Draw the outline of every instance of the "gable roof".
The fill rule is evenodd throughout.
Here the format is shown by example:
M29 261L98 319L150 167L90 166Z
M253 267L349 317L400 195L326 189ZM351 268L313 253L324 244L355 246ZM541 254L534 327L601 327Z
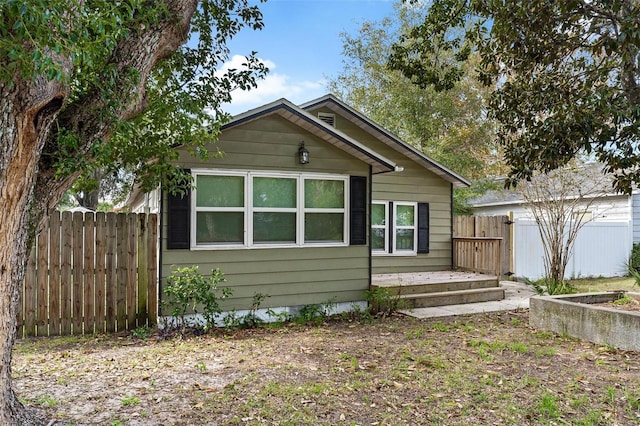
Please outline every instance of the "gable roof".
M337 147L371 166L374 173L390 172L396 170L396 164L391 160L379 154L319 119L303 109L283 98L273 102L235 116L232 120L221 127L222 131L271 115L278 115L286 119L332 145Z
M416 148L403 141L364 115L343 102L330 93L324 96L301 105L300 108L307 110L323 107L327 108L347 119L388 146L424 167L452 184L454 188L468 187L470 184L466 179L430 158Z

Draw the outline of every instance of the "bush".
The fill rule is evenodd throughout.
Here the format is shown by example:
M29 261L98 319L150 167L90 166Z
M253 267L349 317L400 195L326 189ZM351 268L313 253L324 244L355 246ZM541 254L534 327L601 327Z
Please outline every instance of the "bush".
M366 294L366 298L369 304L369 310L371 315L385 317L390 315L402 308L401 299L399 295L395 294L387 287L379 287L368 291Z
M173 308L171 314L179 320L178 326L183 327L196 324L186 324L185 315L190 312L197 314L201 312L205 321L205 329L212 329L215 325L216 319L221 313L219 301L225 299L231 295L232 291L228 288L219 289L218 285L226 281L220 269L213 269L210 276L206 277L198 272L198 266L192 266L175 269L167 279L167 284L164 290L169 299L167 304Z
M629 269L633 268L636 271L640 272L640 243L635 243L633 245L629 261Z

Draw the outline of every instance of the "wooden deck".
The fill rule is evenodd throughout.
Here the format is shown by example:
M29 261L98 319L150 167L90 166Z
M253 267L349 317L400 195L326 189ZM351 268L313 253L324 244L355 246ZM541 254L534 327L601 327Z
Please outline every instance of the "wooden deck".
M451 282L459 282L498 281L498 277L494 275L483 274L471 272L457 271L436 271L432 272L401 273L391 274L374 274L372 277L372 286L383 287L406 286L421 284L445 284Z
M404 306L409 309L414 308L463 304L499 300L504 299L505 295L504 290L500 287L498 276L471 272L449 271L439 271L435 272L404 273L388 274L373 274L371 288L374 290L378 288L387 288L391 293L401 299Z

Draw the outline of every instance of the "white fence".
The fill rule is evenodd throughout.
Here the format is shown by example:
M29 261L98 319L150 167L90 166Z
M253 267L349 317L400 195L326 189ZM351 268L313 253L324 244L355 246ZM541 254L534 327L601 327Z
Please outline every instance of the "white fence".
M599 222L587 222L578 233L565 273L565 278L622 276L627 274L626 264L632 249L632 230L629 222ZM536 222L531 220L517 219L514 225L514 272L517 277L524 277L534 280L544 277L544 254L541 239Z

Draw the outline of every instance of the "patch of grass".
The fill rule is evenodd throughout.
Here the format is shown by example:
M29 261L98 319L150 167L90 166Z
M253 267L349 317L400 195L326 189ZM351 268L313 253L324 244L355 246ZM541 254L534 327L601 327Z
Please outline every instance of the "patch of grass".
M51 408L58 406L59 402L59 401L50 395L48 394L44 394L32 400L34 404L42 407Z
M414 328L407 331L407 339L418 339L422 338L425 332L425 331L424 327L420 327Z
M514 342L509 344L509 349L513 351L518 353L523 354L527 353L529 351L529 347L526 343L520 342Z
M542 346L544 347L535 348L534 353L537 358L546 357L550 357L555 356L557 352L557 348L549 346Z
M570 280L571 285L575 287L578 293L598 292L605 291L625 290L630 291L637 291L637 287L635 287L635 280L631 277L623 277L605 278L599 277L601 278L587 278Z
M539 417L548 420L553 420L558 418L560 414L560 411L557 400L558 397L547 391L541 397L540 401L536 404L535 408L539 413Z
M135 396L127 395L129 396L126 396L121 399L121 403L123 407L131 406L135 406L139 404L141 399Z
M433 324L433 326L434 329L441 332L448 332L451 330L451 326L450 325L440 321L437 322Z

